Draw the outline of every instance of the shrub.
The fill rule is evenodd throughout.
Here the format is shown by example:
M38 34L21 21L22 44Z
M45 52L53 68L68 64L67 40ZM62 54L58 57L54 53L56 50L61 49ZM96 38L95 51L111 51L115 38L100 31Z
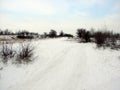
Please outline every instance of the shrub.
M82 38L84 37L86 30L87 29L80 28L82 29L78 29L77 32L77 37Z
M44 31L43 38L47 38L48 36L49 35L45 32Z
M15 56L15 52L12 47L12 44L3 43L2 46L0 54L2 58L4 63L8 63L7 62L9 58L13 58Z
M20 63L24 62L28 63L28 62L32 61L32 59L34 47L32 47L30 43L26 43L28 44L22 44L20 45L21 47L18 52L17 57L17 59L16 60Z
M90 36L91 36L89 31L85 31L87 30L82 28L80 29L78 29L77 32L77 37L81 38L82 40L82 41L86 42L90 42Z
M40 34L31 32L24 30L22 31L20 31L16 33L17 37L17 38L24 39L29 39L38 38L40 36L38 35Z
M63 38L64 37L72 38L75 37L71 34L64 34Z
M90 32L88 31L87 30L83 38L85 39L85 42L90 42Z
M51 30L49 33L49 37L52 38L58 37L57 36L57 32L55 30Z
M22 39L33 39L33 36L30 36L18 35L17 38Z
M59 34L59 37L64 37L64 32L62 30Z
M102 47L103 43L104 45L107 38L106 34L100 31L99 31L95 33L95 42L99 48L101 45Z

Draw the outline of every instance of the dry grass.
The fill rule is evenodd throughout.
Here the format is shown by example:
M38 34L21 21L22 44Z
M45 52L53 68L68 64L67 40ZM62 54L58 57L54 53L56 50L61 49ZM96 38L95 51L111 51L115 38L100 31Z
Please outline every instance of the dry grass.
M4 43L2 42L11 43L22 43L26 41L30 41L30 39L0 39L0 44Z

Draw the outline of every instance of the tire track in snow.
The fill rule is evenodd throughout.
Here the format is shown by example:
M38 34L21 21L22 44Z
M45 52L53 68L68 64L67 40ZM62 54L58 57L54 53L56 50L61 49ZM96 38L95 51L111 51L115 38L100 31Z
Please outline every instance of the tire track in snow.
M73 46L66 47L65 49L60 52L59 52L53 56L53 58L50 59L54 59L53 61L51 60L52 62L48 64L48 67L45 68L46 68L41 71L40 72L36 73L36 75L33 78L29 78L30 80L29 80L23 83L24 85L20 87L19 90L21 90L21 89L24 90L23 87L25 87L28 88L27 90L29 89L29 90L35 90L31 88L31 89L29 89L29 86L36 84L37 81L40 81L46 74L49 73L51 70L52 69L55 68L55 66L57 66L60 65L63 62L64 59L63 59L65 56L69 52L69 50L71 50ZM37 68L38 69L38 68ZM39 70L38 70L39 71ZM34 74L34 73L33 73ZM16 87L17 87L17 86ZM19 86L18 86L19 87ZM10 89L10 88L9 88ZM15 89L16 90L16 89ZM26 90L26 89L25 90Z
M86 79L82 77L85 75L83 75L84 70L83 68L85 67L86 61L85 62L86 58L86 57L83 56L85 55L84 51L81 51L81 53L78 53L78 51L76 51L81 49L80 45L79 47L74 47L77 45L73 46L72 45L72 49L71 47L66 49L64 53L63 54L59 53L61 54L55 58L57 59L50 65L49 66L45 71L44 69L44 73L41 73L40 77L36 79L37 83L35 85L36 88L33 89L37 90L39 86L40 89L47 90L74 90L78 85L79 87L79 84L78 82L84 83L82 82ZM82 86L81 84L81 88L83 88ZM69 86L69 88L65 88L67 87ZM48 83L48 85L45 84ZM80 69L79 71L77 70ZM77 58L74 58L75 57ZM83 80L80 80L81 79Z
M34 86L36 87L38 88L34 88L37 90L40 85L41 84L42 84L40 88L40 89L47 90L74 90L78 85L80 88L79 84L80 86L79 82L83 83L83 80L84 82L86 78L82 78L84 77L84 69L86 65L86 57L84 57L85 55L85 51L81 51L81 53L78 53L78 50L82 49L81 48L80 46L76 47L75 47L76 45L71 48L72 49L67 48L70 50L65 49L68 50L65 52L67 52L66 54L61 57L63 58L58 59L58 63L54 62L54 64L52 63L53 66L52 67L50 66L52 68L48 68L48 72L43 74L43 79L41 76L41 80L40 83L38 79L38 83ZM47 86L46 83L50 83ZM82 84L81 87L83 90ZM65 87L70 87L68 88ZM44 81L45 83L43 83ZM79 69L81 70L78 70Z
M21 85L17 85L16 88L12 89L13 90L77 90L74 88L78 87L82 87L80 88L83 89L82 85L80 86L81 83L85 80L84 75L84 69L86 65L86 61L85 52L79 44L73 44L72 46L66 47L63 51L59 52L52 57L53 61L51 60L52 62L48 64L48 66L40 72L36 73L36 75L29 80L28 80L22 84ZM80 51L81 50L83 51Z
M74 63L75 67L73 69L72 73L69 78L67 82L61 90L85 90L86 83L87 79L86 76L87 76L86 72L87 68L87 60L85 47L84 50L81 45L78 45L78 47L75 47L77 48L73 50L76 56L75 62ZM74 58L73 59L74 61Z

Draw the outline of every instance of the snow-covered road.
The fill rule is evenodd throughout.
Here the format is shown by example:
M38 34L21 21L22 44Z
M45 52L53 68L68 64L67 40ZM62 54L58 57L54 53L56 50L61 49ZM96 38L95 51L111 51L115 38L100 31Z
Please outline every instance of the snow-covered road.
M13 65L6 66L3 70L0 71L1 72L0 85L0 90L120 90L120 66L119 51L115 51L111 52L110 50L101 50L95 49L95 45L89 43L87 44L81 43L77 43L73 41L66 41L66 39L55 39L51 40L43 40L35 42L34 43L35 47L36 45L36 50L35 54L38 56L35 61L31 64L27 65L23 65L19 67L17 67Z

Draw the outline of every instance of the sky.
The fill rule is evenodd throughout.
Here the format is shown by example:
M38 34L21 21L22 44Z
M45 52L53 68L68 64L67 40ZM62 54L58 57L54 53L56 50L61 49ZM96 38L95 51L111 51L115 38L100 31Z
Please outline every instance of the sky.
M27 30L29 31L42 33L43 32L47 32L53 29L59 32L59 31L63 30L64 32L71 33L75 33L78 28L85 28L89 30L92 28L94 28L97 30L101 29L103 30L105 29L112 30L115 32L120 32L120 0L0 0L0 28L3 29L9 29L13 31L23 30Z

